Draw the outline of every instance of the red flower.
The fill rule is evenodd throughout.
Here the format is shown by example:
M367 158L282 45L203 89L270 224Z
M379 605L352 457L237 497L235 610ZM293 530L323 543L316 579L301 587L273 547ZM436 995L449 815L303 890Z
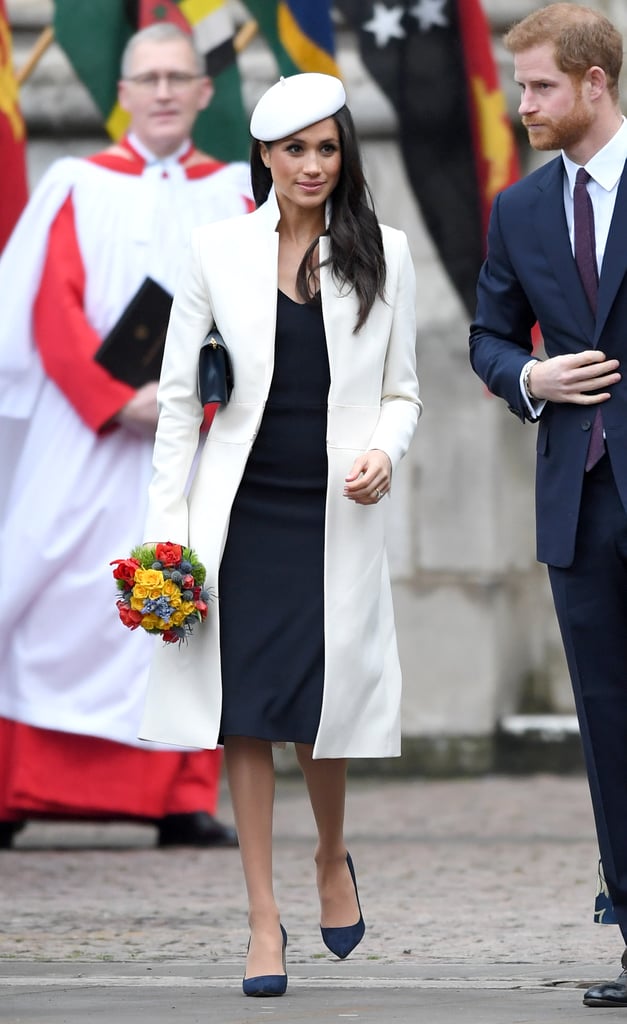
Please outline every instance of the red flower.
M182 549L181 545L176 544L169 542L156 544L156 559L161 562L164 566L174 566L179 564L182 559Z
M199 612L202 619L206 618L208 609L207 603L199 599L194 602L195 607Z
M132 630L138 628L142 619L142 614L140 611L130 608L121 598L115 602L119 612L119 617L123 624Z
M175 630L164 630L161 635L163 641L167 643L172 643L180 641L180 637Z
M113 576L115 579L124 581L133 585L136 569L140 567L140 562L134 558L116 559L108 564L114 565Z
M182 584L183 589L192 589L194 586L194 578L192 574L188 574L183 577Z

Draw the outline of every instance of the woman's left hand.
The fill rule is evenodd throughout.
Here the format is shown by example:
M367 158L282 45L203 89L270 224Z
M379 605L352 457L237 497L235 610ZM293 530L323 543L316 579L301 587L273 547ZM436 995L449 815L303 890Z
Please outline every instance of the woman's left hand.
M390 490L391 482L391 462L389 456L381 450L373 449L359 456L354 462L350 472L345 480L344 496L359 504L366 505L376 504Z

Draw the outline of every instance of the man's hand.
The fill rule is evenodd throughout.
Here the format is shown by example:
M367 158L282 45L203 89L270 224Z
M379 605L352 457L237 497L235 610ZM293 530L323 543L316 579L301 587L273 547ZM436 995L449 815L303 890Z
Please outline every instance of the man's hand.
M158 382L152 381L139 388L133 397L119 412L116 417L117 422L125 428L140 436L154 438L158 418L157 395Z
M621 380L621 375L618 371L619 363L617 359L607 359L604 353L598 350L588 350L581 353L558 356L535 363L529 374L529 385L533 396L539 400L547 400L558 403L570 403L584 405L593 405L607 401L612 395L603 389L611 386Z

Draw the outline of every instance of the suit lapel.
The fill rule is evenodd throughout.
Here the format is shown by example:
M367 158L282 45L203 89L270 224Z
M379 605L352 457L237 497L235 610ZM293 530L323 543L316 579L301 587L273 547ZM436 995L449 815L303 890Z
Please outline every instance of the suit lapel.
M560 157L547 165L545 175L539 178L537 185L540 192L534 211L535 227L551 268L558 282L567 303L591 344L595 333L595 319L583 289L572 251L564 207L564 171L562 158Z
M596 339L600 336L619 288L627 271L627 170L624 169L618 187L615 205L605 249L599 284L596 331Z

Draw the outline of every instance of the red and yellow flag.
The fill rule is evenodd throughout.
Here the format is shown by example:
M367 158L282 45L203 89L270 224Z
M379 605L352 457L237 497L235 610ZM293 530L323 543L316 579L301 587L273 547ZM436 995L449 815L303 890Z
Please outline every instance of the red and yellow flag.
M5 0L0 0L0 251L4 246L27 200L27 183L25 157L25 126L19 105L18 86L13 67L11 34L6 13Z
M504 94L500 85L497 66L492 50L490 28L480 0L466 0L457 6L467 84L467 93L479 196L482 230L485 236L493 200L498 193L518 179L520 170L512 126L509 120Z

